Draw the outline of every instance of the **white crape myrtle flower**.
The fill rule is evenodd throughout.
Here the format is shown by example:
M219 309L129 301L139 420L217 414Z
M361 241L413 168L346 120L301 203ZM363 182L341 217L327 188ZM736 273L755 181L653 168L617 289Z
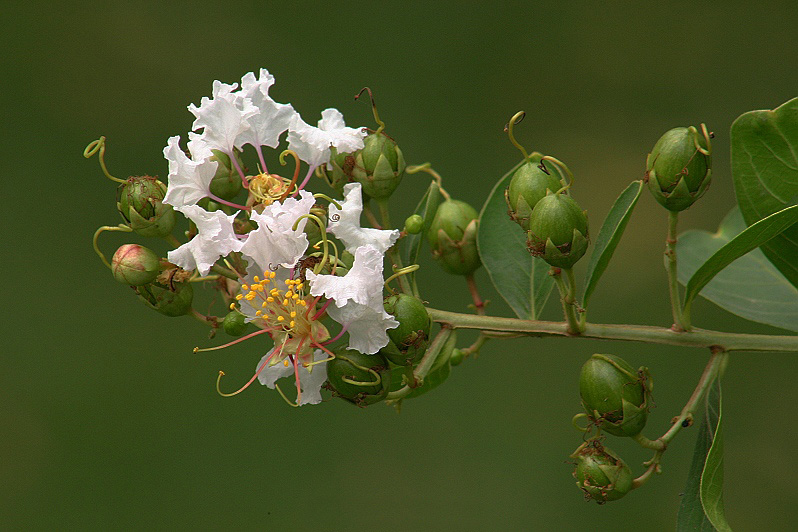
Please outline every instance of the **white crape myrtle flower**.
M163 152L169 163L168 190L162 202L179 209L185 206L193 205L203 198L210 195L210 184L217 170L218 162L207 160L196 160L188 157L179 146L180 139L179 135L168 138L168 142Z
M196 224L199 233L187 243L182 245L176 249L168 252L167 259L185 270L197 269L200 275L206 275L218 259L225 256L234 251L240 251L242 244L234 233L233 222L238 213L229 216L221 211L209 212L196 205L188 205L177 209Z
M353 266L347 274L342 277L331 275L318 275L309 270L306 275L311 285L310 292L313 296L324 296L334 302L326 309L329 316L346 328L350 339L349 347L366 354L374 354L389 343L386 330L398 327L399 323L383 309L383 252L368 244L355 249Z
M320 363L306 367L302 362L298 362L297 367L299 382L301 391L298 403L300 406L306 404L317 404L322 401L321 386L327 379L327 363ZM277 347L268 352L259 362L256 369L260 383L274 390L277 379L294 375L294 367L287 359L273 356ZM324 361L328 356L321 350L315 350L312 362Z
M346 127L342 114L334 108L329 108L322 112L322 118L318 123L318 127L311 126L304 122L298 114L294 116L289 127L288 140L290 149L297 153L300 159L307 163L312 169L328 162L331 154L330 148L335 147L340 153L351 153L364 147L363 139L367 134L366 128L354 128Z
M240 148L245 144L249 144L255 147L266 146L273 148L278 147L280 135L288 129L293 118L297 113L290 104L281 104L274 101L268 94L269 89L274 83L274 77L265 69L261 69L258 78L251 72L242 77L241 94L245 99L249 99L259 111L257 114L250 116L247 120L249 127L238 136L236 142L236 147Z
M250 99L242 96L240 92L232 92L237 88L237 84L230 85L215 81L213 87L212 98L203 97L199 108L193 104L188 106L189 111L196 117L191 129L197 130L203 127L202 140L212 149L217 149L232 157L234 146L242 146L239 136L250 128L249 119L260 112Z
M287 198L282 203L276 202L266 206L260 214L253 210L250 214L250 219L258 223L258 228L250 232L240 250L246 257L256 263L260 272L267 270L275 271L279 267L292 268L299 260L307 249L309 243L304 231L307 219L299 219L303 216L308 215L315 202L313 194L304 190L300 194L299 199ZM297 229L293 228L298 219Z
M361 214L363 209L362 198L362 185L358 183L351 183L344 186L343 192L345 198L339 210L333 203L329 207L329 223L328 230L343 242L350 253L354 253L356 249L364 245L369 245L376 248L383 254L396 242L400 235L399 230L384 230L372 228L363 228L360 224Z

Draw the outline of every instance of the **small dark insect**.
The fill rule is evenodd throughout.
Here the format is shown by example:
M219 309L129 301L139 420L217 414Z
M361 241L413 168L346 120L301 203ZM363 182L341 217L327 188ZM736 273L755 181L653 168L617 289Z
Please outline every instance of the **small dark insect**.
M306 270L311 269L317 264L321 261L321 257L310 256L301 260L297 265L296 270L298 274L298 278L303 282L307 281L305 275Z

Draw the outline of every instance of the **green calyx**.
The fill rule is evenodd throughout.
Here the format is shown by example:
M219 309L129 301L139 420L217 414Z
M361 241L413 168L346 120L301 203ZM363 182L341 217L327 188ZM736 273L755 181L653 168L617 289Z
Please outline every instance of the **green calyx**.
M245 316L240 312L236 310L231 310L225 317L222 324L225 333L232 336L241 336L246 329L247 325L245 321Z
M476 244L476 237L478 226L478 214L476 210L465 202L449 199L440 204L427 233L427 238L432 250L433 257L446 272L456 275L469 275L479 268L481 263Z
M216 172L210 183L210 189L211 193L220 198L231 201L238 195L242 188L242 181L229 156L218 150L212 150L213 154L210 160L219 162ZM235 156L239 166L243 168L243 164L240 158L240 152L236 151Z
M604 446L597 440L593 439L583 443L570 457L576 460L576 467L573 474L577 481L577 486L585 492L586 499L595 501L600 504L620 499L628 493L633 487L633 476L630 469L621 458Z
M379 351L391 362L398 365L409 365L418 362L425 352L429 344L429 338L432 322L422 302L416 297L404 294L397 294L387 298L384 303L385 311L393 316L399 323L398 327L387 331L390 341L389 345Z
M588 247L589 239L587 215L572 198L562 193L550 192L538 202L529 218L529 229L527 233L527 246L531 254L540 257L553 267L570 268L584 255Z
M364 148L351 154L339 153L332 147L330 161L326 166L325 177L329 184L335 189L341 192L345 184L351 182L360 182L363 188L363 193L375 199L384 199L389 197L401 182L406 166L403 154L395 141L382 132L370 134L364 138Z
M536 163L540 161L540 155L533 154L528 161L521 165L515 172L505 193L505 198L508 205L510 217L525 230L529 230L529 218L536 204L547 195L547 191L556 192L564 185L560 180L552 174L547 173Z
M583 365L580 376L580 393L583 406L591 422L600 429L616 436L631 437L640 433L646 424L653 384L647 369L643 367L636 371L620 357L603 354L595 354Z
M367 355L356 351L342 349L337 352L335 358L327 362L327 369L328 383L334 394L358 406L363 407L383 400L388 393L391 380L389 365L386 359L380 354Z
M141 301L147 306L160 313L170 317L176 317L185 315L191 310L193 298L193 285L189 282L170 282L167 286L156 281L149 284L135 287L134 288Z
M665 133L657 142L647 158L647 167L646 178L651 192L657 201L667 209L676 212L686 209L704 194L710 185L711 177L711 152L710 135L703 124L701 133L695 126L674 128Z
M135 244L126 244L119 247L112 257L111 264L111 271L114 278L121 283L132 286L140 286L154 281L160 272L160 261L157 255L151 249Z
M133 176L117 188L117 207L123 218L134 231L143 236L150 237L162 237L172 233L176 220L172 206L161 203L167 191L166 185L153 176Z

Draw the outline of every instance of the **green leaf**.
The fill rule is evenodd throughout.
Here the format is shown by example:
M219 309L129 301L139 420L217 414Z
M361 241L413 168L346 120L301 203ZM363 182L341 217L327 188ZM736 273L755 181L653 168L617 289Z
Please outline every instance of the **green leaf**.
M724 475L723 470L724 452L722 429L722 398L720 382L716 379L709 391L706 402L706 411L705 420L709 420L707 424L707 442L711 434L711 444L707 452L701 475L700 488L701 503L706 516L714 527L720 531L732 531L726 520L722 492Z
M526 239L523 229L510 219L505 198L505 193L514 172L522 163L519 163L500 179L494 187L482 209L477 237L477 242L481 260L497 290L519 318L537 320L554 286L554 281L548 274L550 267L541 259L533 258L527 250ZM538 152L529 156L532 161L539 161L541 156Z
M422 217L424 221L422 231L417 234L409 234L404 237L400 253L401 260L405 266L413 264L417 262L418 254L423 240L432 222L438 207L442 200L440 189L436 181L432 181L413 214L416 214Z
M721 493L722 481L722 465L722 440L720 432L721 406L721 396L719 380L715 380L709 389L705 404L705 415L700 427L688 476L677 517L677 531L712 531L725 525L725 530L730 530L723 516L723 506ZM702 481L708 464L713 473L707 476L707 481ZM713 511L711 519L705 511L705 505ZM705 504L703 489L706 485L707 497ZM712 462L708 458L714 446ZM716 476L719 470L720 477ZM717 439L718 445L714 445Z
M621 194L614 203L603 224L596 239L585 277L585 289L583 301L583 305L586 309L589 299L597 285L600 278L607 267L627 225L636 204L643 189L643 182L639 180L631 183Z
M798 204L773 214L751 225L725 244L704 262L692 276L686 286L684 309L689 310L693 300L712 278L734 261L760 246L794 224L798 221Z
M737 200L745 221L749 225L787 207L798 203L798 97L773 110L752 111L739 116L731 126L732 169ZM794 286L798 287L798 224L786 231L763 246L763 252L776 267Z
M758 248L727 266L701 290L701 295L727 311L750 320L798 332L798 290L773 265ZM700 230L690 230L679 236L677 245L679 281L684 285L698 269L711 256L746 228L740 210L736 206L723 220L717 233L713 234Z

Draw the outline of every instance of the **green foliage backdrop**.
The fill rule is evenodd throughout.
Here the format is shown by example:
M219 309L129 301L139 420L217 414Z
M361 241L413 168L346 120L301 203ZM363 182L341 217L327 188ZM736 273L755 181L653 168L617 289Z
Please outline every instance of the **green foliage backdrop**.
M91 234L98 225L118 223L113 188L80 153L100 133L108 138L107 162L115 174L167 174L161 152L168 136L187 132L192 118L184 107L208 94L214 78L229 82L263 65L278 77L274 95L310 117L329 105L340 108L351 125L371 123L369 107L351 98L364 85L374 88L382 115L411 165L431 160L452 195L480 207L497 179L519 160L501 128L517 109L528 113L517 134L524 145L566 161L578 179L578 200L589 212L593 234L621 191L644 172L646 154L661 133L672 127L706 122L716 132L712 189L682 217L681 225L714 232L734 202L729 155L729 126L742 111L774 107L797 95L796 6L789 2L725 2L714 7L688 2L641 5L629 2L414 3L219 2L87 4L13 1L0 21L3 171L3 337L0 399L0 524L14 528L257 528L273 530L356 530L368 523L386 530L467 529L639 529L643 518L652 530L673 528L697 430L685 431L664 459L665 474L617 503L601 507L583 502L565 460L581 440L569 420L579 410L578 367L594 352L610 352L651 369L657 384L650 428L664 429L688 397L707 356L698 350L581 340L517 340L483 349L482 356L454 369L445 385L406 405L400 415L380 405L362 411L337 401L296 411L260 388L227 400L213 390L217 370L245 378L262 354L249 345L215 354L191 355L206 332L188 319L171 321L146 309L109 276L90 248ZM796 520L793 471L798 470L791 430L798 361L794 355L732 355L724 381L725 510L736 529L789 530ZM665 276L660 263L667 215L644 193L602 282L591 297L591 318L603 322L671 323ZM424 295L437 307L464 311L469 299L462 280L446 277L425 257L419 279ZM731 331L776 332L741 320L699 298L694 305L695 326ZM412 212L428 183L420 174L406 177L404 214ZM512 316L482 270L477 276L493 312ZM638 470L647 453L621 441L613 446ZM559 319L556 297L551 299L543 317Z

